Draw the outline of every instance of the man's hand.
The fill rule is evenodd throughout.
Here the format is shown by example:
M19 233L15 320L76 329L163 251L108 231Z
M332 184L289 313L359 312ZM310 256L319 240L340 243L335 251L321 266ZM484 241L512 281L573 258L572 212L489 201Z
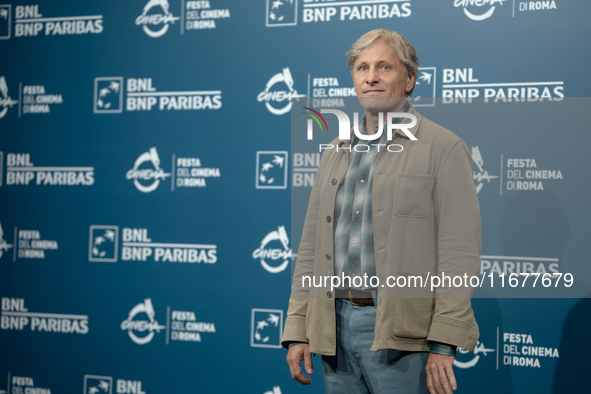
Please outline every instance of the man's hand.
M456 391L457 385L452 367L453 367L454 356L450 356L434 353L430 353L426 367L427 377L427 384L431 394L452 394L452 390Z
M306 343L296 344L289 348L286 360L289 366L292 378L303 385L311 385L311 378L303 374L301 368L301 362L304 361L306 371L309 375L313 375L313 366L311 353L309 351L309 345Z

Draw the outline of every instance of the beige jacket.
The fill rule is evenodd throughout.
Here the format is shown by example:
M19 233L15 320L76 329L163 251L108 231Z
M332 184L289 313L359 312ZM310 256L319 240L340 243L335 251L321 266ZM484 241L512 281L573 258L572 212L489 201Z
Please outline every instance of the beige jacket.
M400 144L405 148L399 153L390 152L382 147L375 166L372 195L372 209L376 274L379 279L377 310L374 341L371 350L388 348L413 351L428 351L428 340L459 346L471 350L475 348L478 337L478 329L471 306L471 289L463 289L461 298L456 288L437 288L433 294L428 284L426 288L390 287L386 285L388 276L420 276L424 279L443 273L448 276L480 275L481 229L479 205L473 179L473 165L471 155L464 141L450 131L423 117L411 106L408 112L417 116L417 124L409 130L419 141L411 141L398 129L388 144ZM308 342L311 352L334 356L336 348L336 329L335 302L329 281L326 287L302 286L302 276L334 276L333 253L333 216L337 188L348 167L349 151L332 149L324 152L312 189L296 263L289 306L282 343L285 347L291 341ZM332 146L348 147L350 142L334 139Z

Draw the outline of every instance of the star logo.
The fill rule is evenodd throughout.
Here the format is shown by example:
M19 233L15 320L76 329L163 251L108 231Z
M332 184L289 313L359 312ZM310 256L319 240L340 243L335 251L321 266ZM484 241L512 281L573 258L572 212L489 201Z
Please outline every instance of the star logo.
M276 152L260 151L257 154L257 172L256 189L283 189L287 188L287 167L286 163L287 159L287 151Z
M121 113L123 109L123 92L121 88L123 84L123 77L96 77L95 82L94 113Z
M90 225L89 256L89 261L94 262L117 262L118 237L118 226Z
M435 106L436 97L436 67L419 67L415 85L412 95L411 101L414 106Z
M276 26L280 26L297 25L297 0L267 0L267 19L266 23L267 27Z
M252 309L251 328L252 332L251 339L251 346L254 347L281 348L280 342L283 328L283 310L261 309Z
M105 376L85 375L84 380L84 394L112 394L112 377Z

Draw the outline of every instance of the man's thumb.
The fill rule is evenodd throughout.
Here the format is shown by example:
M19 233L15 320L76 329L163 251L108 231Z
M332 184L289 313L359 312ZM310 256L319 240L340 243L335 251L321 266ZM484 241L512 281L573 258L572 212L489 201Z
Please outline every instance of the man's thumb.
M307 373L309 374L313 374L313 366L312 357L310 352L306 351L305 354L305 368Z

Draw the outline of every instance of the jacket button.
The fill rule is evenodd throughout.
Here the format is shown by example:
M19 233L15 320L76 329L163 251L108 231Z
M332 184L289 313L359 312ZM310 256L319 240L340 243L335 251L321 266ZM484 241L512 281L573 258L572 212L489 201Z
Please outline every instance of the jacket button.
M329 290L327 293L327 296L330 300L332 298L332 294Z
M331 181L331 184L334 185L338 182L337 181L334 177Z
M328 216L327 215L326 220L328 223L331 223L331 218L332 217Z
M326 256L327 260L329 260L330 261L332 257L330 253L329 255L327 252Z

